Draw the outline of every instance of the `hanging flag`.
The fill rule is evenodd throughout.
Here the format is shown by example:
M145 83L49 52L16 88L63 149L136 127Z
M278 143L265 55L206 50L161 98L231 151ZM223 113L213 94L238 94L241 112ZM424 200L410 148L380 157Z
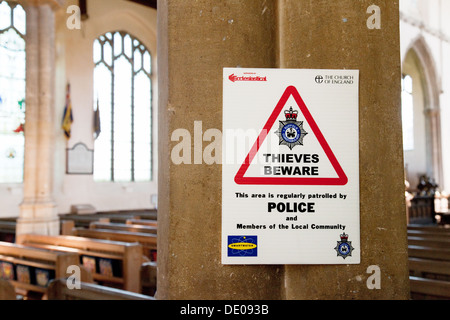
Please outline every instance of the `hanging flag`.
M25 99L21 99L23 100L18 101L18 103L20 110L23 110L24 108L25 103Z
M97 98L97 107L95 111L94 112L94 139L97 139L100 134L101 131L100 118L99 102Z
M16 133L24 132L24 124L22 123L13 131Z
M71 101L70 96L70 84L67 85L66 99L66 103L63 116L62 124L62 128L67 138L70 138L71 134L71 125L73 121L73 117Z

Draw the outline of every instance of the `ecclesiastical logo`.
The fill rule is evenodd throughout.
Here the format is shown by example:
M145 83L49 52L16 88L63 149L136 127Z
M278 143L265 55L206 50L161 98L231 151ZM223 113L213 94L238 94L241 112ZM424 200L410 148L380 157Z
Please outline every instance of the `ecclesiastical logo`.
M344 233L340 235L341 241L339 241L338 240L337 245L334 249L337 251L337 256L341 256L344 259L351 256L354 249L351 244L353 242L349 241L348 240L349 236L346 234Z
M303 121L297 121L298 115L298 111L294 111L291 106L290 109L285 111L286 121L278 121L280 122L278 131L274 132L280 137L279 144L281 145L285 145L292 150L295 146L299 145L303 145L303 139L308 133L304 130L303 125Z

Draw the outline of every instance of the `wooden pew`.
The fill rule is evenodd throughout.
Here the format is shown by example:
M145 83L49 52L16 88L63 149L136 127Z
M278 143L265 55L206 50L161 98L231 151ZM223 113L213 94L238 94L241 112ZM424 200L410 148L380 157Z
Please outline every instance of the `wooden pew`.
M407 232L408 236L408 246L411 294L411 299L450 299L450 229L434 225L410 225Z
M409 257L419 258L426 259L442 261L450 261L450 249L439 248L423 246L408 245L408 253Z
M156 253L153 254L150 258L146 255L151 261L144 262L141 267L141 280L142 292L149 295L153 296L156 291ZM90 224L90 228L96 230L96 228L107 228L103 230L108 230L109 227L112 230L118 229L132 232L136 232L137 230L141 231L142 227L149 228L151 233L156 227L142 226L136 226L137 228L133 225L122 224L108 223L98 222L94 222ZM64 234L69 235L77 234L76 228L74 228L74 221L67 221L64 223L65 229Z
M435 247L444 249L449 248L450 238L450 229L438 227L416 226L409 226L407 231L408 239L408 244L410 245L426 247Z
M445 281L450 281L450 261L443 261L427 259L416 258L410 257L409 262L410 275L417 277L433 279Z
M142 292L149 295L153 296L156 291L156 253L152 254L152 257L145 256L152 261L147 261L142 264L141 269L141 280ZM64 235L72 235L78 233L76 230L75 225L73 221L67 221L63 223L64 227L62 231ZM118 226L120 227L125 226L131 227L130 225L118 224L105 223L99 222L91 223L91 228L95 230L96 228L105 227L111 227L112 230L122 228L114 228ZM155 227L150 227L152 231ZM132 230L141 230L139 228ZM142 227L141 225L137 227ZM147 225L143 227L148 227Z
M100 229L109 230L124 231L142 233L157 234L157 229L155 226L141 225L126 224L114 223L96 222L92 222L89 227L91 229Z
M69 220L62 222L61 235L66 235L85 236L102 239L113 240L119 239L119 241L132 242L137 242L141 243L152 250L156 250L156 240L157 228L152 226L135 225L114 223L99 221L90 223L89 229L75 227L74 221Z
M444 238L437 236L431 235L433 236L409 236L408 234L408 244L410 245L426 247L445 248L450 248L450 238Z
M143 261L142 252L142 245L135 243L112 241L73 236L54 236L34 235L26 234L17 237L17 242L23 245L50 250L72 252L77 254L77 262L74 264L81 264L91 271L94 281L111 286L119 287L126 290L139 293L141 289L140 276L140 269ZM100 273L103 267L104 272Z
M439 233L443 233L450 234L450 227L434 226L414 225L410 225L407 227L408 231L422 231Z
M127 291L100 285L86 283L82 282L80 285L81 289L68 289L65 279L57 279L52 281L48 290L48 300L155 300L155 298L147 295L139 294Z
M450 300L450 282L438 280L428 279L417 277L410 277L410 283L411 299L416 300Z
M35 294L41 297L46 293L48 284L51 279L66 277L67 268L72 265L77 265L79 261L78 254L71 252L62 252L45 250L6 242L0 242L0 250L1 272L2 278L9 281L15 287L16 291L26 296Z
M59 216L61 221L74 220L76 227L83 227L88 228L91 222L99 221L101 219L107 219L111 222L116 223L125 223L129 219L136 219L140 218L151 219L156 219L157 215L156 210L136 210L132 211L105 212L93 214L82 214L84 215L76 214L62 214Z
M127 219L126 222L126 224L135 225L152 226L157 227L157 222L156 220L140 219Z
M153 249L153 247L149 249L143 247L143 254L151 261L144 262L141 268L141 280L142 292L153 296L156 291L156 265L155 261L157 260L156 255L156 248ZM63 235L80 235L84 231L78 231L73 221L68 220L62 223L62 231L61 231ZM129 226L131 225L118 224L114 224L98 222L91 223L91 228L95 229L97 227L104 227L118 226ZM92 236L92 234L86 234L86 236ZM98 234L95 235L97 239ZM99 229L102 230L108 230L106 229ZM153 229L155 227L149 227ZM132 240L135 241L134 237Z
M137 243L141 245L142 254L152 261L156 261L157 241L157 235L153 234L124 231L111 230L99 229L95 229L75 228L71 231L73 236L83 237L88 238L108 240L132 243Z
M76 228L77 227L89 227L89 224L96 221L109 222L111 221L110 218L106 217L90 215L89 216L79 215L65 215L67 216L62 216L60 217L60 221L62 225L66 222L73 222Z
M434 239L441 240L450 240L450 232L449 234L442 232L432 232L426 231L412 230L408 230L407 234L409 238L410 237Z

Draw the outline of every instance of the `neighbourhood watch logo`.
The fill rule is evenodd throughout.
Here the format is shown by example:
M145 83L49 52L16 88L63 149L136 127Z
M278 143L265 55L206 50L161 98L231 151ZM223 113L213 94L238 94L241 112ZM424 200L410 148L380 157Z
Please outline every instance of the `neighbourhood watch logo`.
M229 80L233 82L233 83L239 81L245 81L266 82L268 77L258 76L254 73L244 73L244 75L242 76L236 76L235 74L231 74L229 77Z

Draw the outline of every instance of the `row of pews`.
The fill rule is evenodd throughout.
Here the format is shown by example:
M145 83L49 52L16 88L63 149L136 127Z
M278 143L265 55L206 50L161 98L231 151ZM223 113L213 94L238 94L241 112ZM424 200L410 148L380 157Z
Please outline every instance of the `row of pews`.
M409 262L411 299L416 300L450 300L450 226L440 226L435 224L433 225L408 225L408 248Z
M156 293L157 243L157 217L155 211L125 212L84 215L61 215L61 234L57 236L29 235L15 235L15 221L11 219L0 219L0 300L14 299L83 300L153 300ZM410 224L408 228L408 244L410 279L411 299L416 300L439 299L450 299L450 227L435 225L418 225ZM74 265L79 267L81 279L81 289L70 289L66 281L71 274L67 271Z
M61 234L57 236L30 234L13 236L14 241L3 241L11 238L12 228L6 229L0 242L0 300L14 300L18 299L35 300L153 300L156 293L157 227L156 211L148 212L127 212L84 215L61 215ZM81 278L80 288L74 289L67 282L75 276ZM10 226L12 221L5 219L0 221L0 231L3 223Z

